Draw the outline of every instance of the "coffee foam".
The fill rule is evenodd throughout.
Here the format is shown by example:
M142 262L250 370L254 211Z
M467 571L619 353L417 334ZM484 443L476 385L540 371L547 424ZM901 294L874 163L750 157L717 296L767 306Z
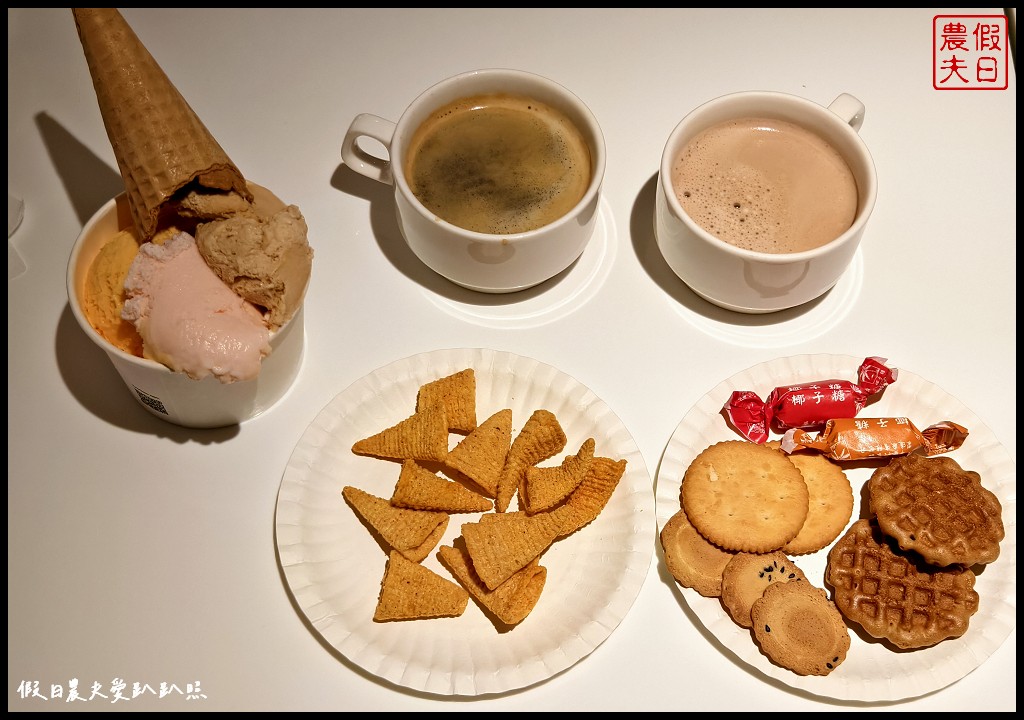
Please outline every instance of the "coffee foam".
M501 94L462 99L434 113L414 134L407 154L406 175L416 197L436 215L463 228L491 234L511 234L530 231L554 221L571 210L582 198L590 184L591 166L589 147L579 130L560 111L529 98Z
M787 253L804 251L832 242L851 226L856 215L858 198L856 180L842 156L819 136L793 123L766 118L744 118L717 125L703 132L688 143L672 168L672 181L677 197L684 209L696 223L715 236L738 247L764 253Z

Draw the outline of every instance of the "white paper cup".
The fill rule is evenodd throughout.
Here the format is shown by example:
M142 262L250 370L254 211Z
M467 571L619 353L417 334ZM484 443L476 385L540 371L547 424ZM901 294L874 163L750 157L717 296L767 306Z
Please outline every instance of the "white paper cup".
M260 374L256 379L225 384L212 376L196 381L157 362L129 354L111 344L96 331L86 317L82 307L82 298L89 267L104 243L120 230L130 226L131 220L125 196L121 195L106 203L85 225L72 249L67 270L67 290L71 310L81 328L108 356L135 399L150 413L170 423L193 428L212 428L233 425L260 415L281 399L291 386L299 371L304 349L303 307L285 324L270 336L271 354L263 359Z

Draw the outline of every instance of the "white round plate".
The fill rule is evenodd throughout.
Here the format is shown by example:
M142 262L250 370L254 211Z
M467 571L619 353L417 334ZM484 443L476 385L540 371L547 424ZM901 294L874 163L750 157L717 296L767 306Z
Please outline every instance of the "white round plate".
M655 504L650 475L633 438L610 408L588 388L555 368L529 358L486 349L451 349L418 354L374 371L340 393L318 415L297 443L283 476L276 509L276 539L279 561L294 599L317 632L341 654L364 670L399 686L434 694L472 696L510 691L536 684L574 665L608 638L632 606L648 573L656 536ZM355 486L379 497L391 498L401 464L351 453L354 441L374 434L412 415L421 384L473 367L477 386L477 414L479 423L501 408L513 409L513 439L534 410L545 409L555 414L567 437L566 450L540 465L555 465L593 436L597 455L628 461L625 473L603 512L589 525L552 545L540 558L548 575L540 600L528 617L513 629L501 633L472 600L463 615L457 618L375 623L373 617L387 556L340 494L345 485ZM450 544L461 532L461 524L477 520L477 514L452 515L441 544ZM434 552L422 564L450 579ZM463 436L451 435L452 447Z
M840 700L889 701L915 697L946 687L979 667L1001 644L1015 627L1016 613L1016 465L988 427L962 403L937 386L900 367L897 380L859 414L864 417L907 416L919 429L947 419L966 427L970 433L962 447L948 455L966 469L979 472L984 486L997 495L1002 505L1006 535L998 559L978 574L975 590L980 594L980 606L964 636L914 651L895 652L851 627L851 647L845 661L828 676L801 676L770 662L759 650L749 630L734 624L717 598L705 598L693 590L672 584L704 625L727 650L761 674L816 695ZM758 365L725 380L699 400L678 425L666 446L657 474L656 498L659 529L680 509L679 496L683 474L695 456L709 445L725 440L743 439L725 421L720 411L734 390L753 390L763 399L777 386L835 378L856 381L857 369L864 358L826 354L786 357ZM814 584L823 588L828 548L815 553L792 558ZM854 489L855 505L850 524L867 511L860 491L873 470L869 467L845 467L845 471Z

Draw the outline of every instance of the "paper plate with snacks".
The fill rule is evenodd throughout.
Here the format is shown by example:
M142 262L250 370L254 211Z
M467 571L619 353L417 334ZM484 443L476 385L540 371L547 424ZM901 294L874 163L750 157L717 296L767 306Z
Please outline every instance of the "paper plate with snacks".
M867 702L892 701L920 696L954 683L982 664L1014 630L1016 618L1016 468L1008 452L973 412L936 385L881 358L823 354L788 357L760 364L725 380L700 399L678 424L666 447L658 470L656 492L660 554L673 580L673 586L720 645L756 673L820 697Z
M333 399L307 428L290 457L279 491L276 515L277 555L292 596L313 629L349 662L395 685L438 695L478 696L529 687L571 667L606 640L630 609L648 573L656 536L655 505L649 472L633 438L608 405L574 378L537 360L484 348L431 351L397 361L364 376Z

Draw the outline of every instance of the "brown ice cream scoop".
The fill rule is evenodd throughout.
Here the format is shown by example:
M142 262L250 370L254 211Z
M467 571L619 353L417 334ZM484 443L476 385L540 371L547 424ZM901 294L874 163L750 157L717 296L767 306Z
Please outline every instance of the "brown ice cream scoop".
M307 241L307 225L297 206L290 205L266 220L253 214L233 216L219 221L201 224L197 230L196 239L200 251L207 263L221 279L239 295L255 305L265 308L267 320L272 329L281 326L293 316L302 303L310 275L313 253Z

